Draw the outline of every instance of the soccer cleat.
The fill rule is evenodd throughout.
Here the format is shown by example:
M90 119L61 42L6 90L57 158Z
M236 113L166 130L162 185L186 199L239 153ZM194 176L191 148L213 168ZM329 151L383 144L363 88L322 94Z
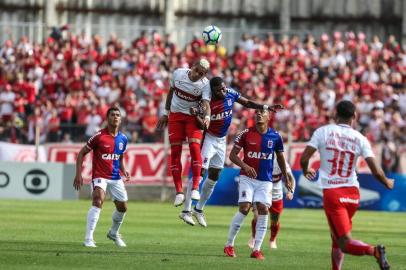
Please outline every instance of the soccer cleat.
M174 206L177 207L181 205L182 205L185 200L185 195L183 193L180 193L176 194L174 202Z
M200 194L198 190L194 190L194 188L191 192L191 199L195 201L199 201L200 199Z
M183 211L179 214L179 218L183 220L186 223L193 226L195 225L195 223L192 217L191 212L183 212Z
M207 224L205 220L205 217L202 210L198 211L195 207L192 211L192 215L195 217L199 224L203 227L207 227Z
M247 244L249 245L247 246L251 249L255 248L254 247L255 242L255 238L251 237Z
M84 243L82 244L86 247L90 247L93 248L97 247L96 244L93 239L85 239Z
M252 258L254 258L260 260L264 260L265 258L261 251L260 250L256 250L252 252L250 256Z
M225 252L226 256L231 257L236 257L235 250L234 252L234 247L232 246L225 246L224 249L224 254Z
M269 244L270 249L277 249L277 247L276 240L272 241L270 241Z
M116 235L111 234L110 230L107 234L107 238L115 242L115 244L119 247L126 247L126 245L124 241L122 239L120 234L116 234Z
M385 247L382 245L377 245L375 248L374 255L377 260L377 262L381 270L389 270L390 268L390 266L386 258L386 256Z

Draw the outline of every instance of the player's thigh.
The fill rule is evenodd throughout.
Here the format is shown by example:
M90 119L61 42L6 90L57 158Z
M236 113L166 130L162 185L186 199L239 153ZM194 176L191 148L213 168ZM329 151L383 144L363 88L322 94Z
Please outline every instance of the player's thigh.
M94 178L96 179L92 179L91 184L92 189L92 193L95 193L96 187L100 188L104 193L106 192L108 183L108 180L103 178Z
M226 143L221 141L222 142L218 142L215 148L215 153L212 157L210 161L210 167L212 168L223 169L225 161L226 153Z
M109 180L108 183L108 191L109 191L113 201L124 202L128 201L128 197L123 180L119 179L121 180Z
M254 191L253 200L254 203L260 203L265 204L268 208L271 207L272 203L271 190L272 192L272 182L266 181L260 181L256 180L256 186Z
M168 125L168 129L169 139L170 143L177 143L185 141L186 137L186 120L185 122L183 118L177 116L177 114L171 114L169 118Z
M270 211L272 214L279 215L282 213L283 209L283 199L278 199L280 200L273 200L272 202L272 206L270 207Z
M212 137L207 134L206 135L204 138L201 149L202 163L202 168L206 169L206 171L209 167L210 162L212 158L215 154L214 142Z
M185 124L186 130L185 128L186 136L189 142L192 139L200 141L202 141L203 135L202 130L198 128L198 127L194 118L194 117L191 116L186 122Z
M255 187L252 180L245 176L240 176L238 184L239 195L238 204L246 202L252 203L253 202L253 198Z

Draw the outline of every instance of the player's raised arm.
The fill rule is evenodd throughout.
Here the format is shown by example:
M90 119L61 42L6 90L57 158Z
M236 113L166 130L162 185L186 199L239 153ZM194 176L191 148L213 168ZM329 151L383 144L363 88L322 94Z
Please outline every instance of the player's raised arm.
M170 111L170 108L174 91L173 87L171 87L166 98L165 106L165 110L163 114L159 120L157 124L156 129L157 131L161 131L167 126L168 122L168 115Z
M80 189L83 184L83 179L81 173L83 161L83 157L91 151L91 150L86 144L80 151L77 158L76 163L76 174L74 179L73 186L76 190L80 190Z
M203 117L203 123L205 128L207 129L209 127L210 121L211 110L209 101L205 99L202 99Z
M237 102L244 106L244 107L254 109L260 109L269 110L275 112L278 110L284 109L284 106L280 104L268 105L264 105L253 101L246 98L242 96L240 96L237 100Z

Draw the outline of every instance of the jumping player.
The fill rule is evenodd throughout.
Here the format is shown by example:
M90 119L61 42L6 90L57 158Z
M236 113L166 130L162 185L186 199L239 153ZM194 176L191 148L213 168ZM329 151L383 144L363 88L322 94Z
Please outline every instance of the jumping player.
M170 83L171 87L166 100L165 109L165 113L160 119L157 125L157 131L161 130L168 124L169 139L171 146L171 171L176 190L176 194L174 204L176 206L183 204L185 197L183 191L181 173L182 175L182 166L181 162L182 144L186 137L189 144L190 153L192 161L193 186L192 187L191 195L194 200L200 200L200 195L198 189L202 164L200 148L200 144L202 137L202 132L196 125L195 117L191 115L190 109L197 106L201 99L203 106L203 119L206 129L210 124L210 108L209 104L211 97L211 93L208 79L205 77L209 68L208 60L202 59L193 65L191 69L183 68L176 69L173 73L172 79Z
M210 85L212 96L210 103L211 119L209 128L206 130L201 151L203 161L200 180L201 180L208 170L208 177L203 184L201 197L195 208L191 209L192 202L191 194L193 183L189 181L185 199L184 209L178 216L189 225L195 225L192 214L201 226L206 227L207 225L203 212L203 208L210 197L213 191L225 162L226 150L226 135L232 120L233 105L236 102L247 108L271 110L282 109L282 105L273 105L271 106L259 104L244 97L232 89L226 86L222 78L215 77L210 80ZM192 111L192 114L196 115L197 121L203 127L203 119L202 112L197 109Z
M224 252L228 257L236 257L234 249L234 243L236 236L239 231L241 226L253 203L256 204L256 208L258 212L258 218L256 228L255 243L250 257L263 260L264 257L260 249L266 233L268 218L268 210L272 203L271 193L272 187L272 179L273 164L275 157L281 169L282 175L285 176L287 189L291 190L292 184L287 176L286 163L283 153L283 145L281 137L278 133L268 126L269 120L269 110L256 110L255 118L256 126L245 130L237 136L234 146L230 154L230 160L241 168L239 184L239 210L232 219ZM237 156L242 148L244 152L244 159L242 160Z
M344 253L358 256L367 255L375 257L379 265L381 270L385 270L390 269L385 253L385 247L382 245L372 246L361 241L353 239L351 235L352 223L352 219L359 205L360 196L359 191L359 185L355 171L358 157L363 156L373 175L388 189L392 189L394 185L394 180L386 178L385 174L381 168L377 163L368 140L361 134L350 126L355 118L356 107L351 101L340 101L336 106L335 124L326 125L316 130L304 151L301 160L301 166L305 177L310 180L315 179L315 171L307 166L312 155L318 150L320 154L320 162L319 177L320 183L323 189L323 201L325 213L330 227L332 242L331 258L333 270L340 270L344 259Z
M270 238L269 245L271 249L277 249L276 238L280 229L280 216L283 210L283 193L282 178L282 174L277 162L274 162L273 172L272 175L273 179L272 198L272 204L269 209L271 222L270 227ZM252 236L247 245L252 249L255 243L256 223L257 221L258 213L253 206L254 217L251 222L251 228ZM291 183L292 183L292 190L288 190L286 194L286 198L292 201L295 187L295 181L290 167L288 163L286 163L287 173Z
M81 174L83 159L84 156L93 150L92 171L92 207L88 210L86 232L84 246L89 247L96 247L93 236L98 221L105 197L106 191L109 191L116 206L112 216L112 225L107 235L109 239L114 241L117 246L122 247L127 247L119 232L120 226L122 225L127 208L127 204L128 198L124 183L120 175L120 170L124 177L125 182L129 180L129 174L124 167L123 156L127 146L127 137L118 130L121 123L121 117L120 110L116 107L112 107L108 109L106 116L107 118L107 127L101 130L91 137L86 144L80 151L76 163L76 174L73 185L76 190L79 190L83 184L83 180Z

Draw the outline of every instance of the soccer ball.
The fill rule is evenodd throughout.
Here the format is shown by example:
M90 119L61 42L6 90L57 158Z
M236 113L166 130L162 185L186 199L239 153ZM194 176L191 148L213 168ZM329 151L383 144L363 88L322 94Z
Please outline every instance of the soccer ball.
M202 34L202 37L206 45L215 45L220 42L222 35L222 33L220 29L216 26L212 25L205 27Z

